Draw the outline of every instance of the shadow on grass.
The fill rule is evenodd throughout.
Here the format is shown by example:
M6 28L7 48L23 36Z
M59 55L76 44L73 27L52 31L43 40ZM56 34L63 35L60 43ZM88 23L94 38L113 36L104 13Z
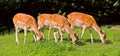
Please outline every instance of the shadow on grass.
M105 44L111 44L114 43L109 40L107 40Z
M93 39L94 43L102 43L100 39ZM106 40L106 43L104 44L112 44L114 42L109 41L111 40ZM85 39L87 40L83 40L86 42L91 42L91 39Z
M85 42L91 42L91 39L80 39L82 40L79 39L77 43L78 46L82 46L86 45ZM67 42L71 42L72 45L72 39L66 39L68 38L64 39L63 38L63 43ZM102 43L100 39L93 39L94 43ZM52 41L53 44L54 42L54 40L48 40L45 39L39 42L51 42ZM111 44L114 43L109 40L107 40L105 44ZM60 38L58 42L59 44L60 40ZM35 43L34 40L33 42Z
M84 43L79 40L77 43L77 45L82 46L84 46L86 44Z
M79 40L78 40L77 44L78 46L82 46L86 44L84 43ZM64 41L68 41L69 42L73 40L71 39L64 39Z

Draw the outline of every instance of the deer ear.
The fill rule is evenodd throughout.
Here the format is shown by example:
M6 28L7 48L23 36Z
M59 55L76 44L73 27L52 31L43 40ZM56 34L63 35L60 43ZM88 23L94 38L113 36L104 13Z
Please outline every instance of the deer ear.
M78 36L75 32L74 35L77 39L78 41Z
M104 34L104 31L100 30L100 33Z
M76 36L76 33L73 34Z

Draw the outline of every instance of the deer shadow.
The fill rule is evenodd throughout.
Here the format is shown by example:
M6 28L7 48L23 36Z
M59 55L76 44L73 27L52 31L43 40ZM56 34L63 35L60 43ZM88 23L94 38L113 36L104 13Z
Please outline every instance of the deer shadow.
M84 43L79 40L78 40L76 45L80 46L84 46L86 44ZM63 39L63 40L68 42L72 41L72 39Z
M94 43L102 43L100 39L93 39ZM109 40L106 40L105 44L112 44L113 42ZM84 40L84 42L91 42L91 39L86 39L88 40Z

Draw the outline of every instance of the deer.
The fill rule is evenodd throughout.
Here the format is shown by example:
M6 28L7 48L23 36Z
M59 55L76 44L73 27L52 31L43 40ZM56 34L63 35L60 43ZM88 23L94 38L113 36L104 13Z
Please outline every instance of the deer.
M43 29L44 31L44 26L50 26L52 21L52 17L51 19L52 14L44 14L46 13L38 15L37 19L38 17L38 26L39 24L38 29L41 30L43 32L44 32ZM54 34L55 42L59 41L58 40L58 31L53 33ZM50 40L50 35L51 27L49 27L50 29L48 32L48 40ZM61 37L61 41L62 43L62 39ZM62 38L62 33L61 36Z
M41 14L37 16L38 22L37 21L38 25L38 29L42 31L43 33L44 31L43 32L44 28L42 27L47 26L49 26L51 22L51 18L52 14L47 14L43 13L45 14ZM48 40L50 40L50 31L48 31Z
M66 30L67 33L70 34L71 38L72 36L72 40L73 44L77 44L78 37L77 37L76 33L74 33L70 27L68 22L66 18L66 17L63 16L59 14L42 14L38 16L38 27L40 30L41 26L45 25L49 25L48 36L48 40L49 38L50 32L52 28L57 28L59 31L61 38L60 42L61 41L62 43L63 39L62 41L63 37L62 38L63 34L62 31L65 30ZM55 38L55 42L57 40L56 36ZM54 32L55 35L54 36L57 34L55 33Z
M100 35L101 42L104 43L106 42L106 36L105 32L102 31L99 27L97 23L92 15L84 14L86 13L76 12L72 12L67 15L67 19L71 26L71 30L72 28L73 30L74 26L81 27L82 28L82 32L81 37L82 38L84 34L86 29L89 28L90 30L90 35L91 41L93 44L94 40L93 42L92 32L92 28L93 29Z
M27 30L32 31L33 31L34 35L33 34L35 42L39 40L42 40L43 38L43 37L42 33L39 32L35 18L30 15L23 13L18 13L13 16L13 21L15 29L16 41L17 44L19 44L18 33L19 31L23 29L24 31L24 43L25 45L27 34Z

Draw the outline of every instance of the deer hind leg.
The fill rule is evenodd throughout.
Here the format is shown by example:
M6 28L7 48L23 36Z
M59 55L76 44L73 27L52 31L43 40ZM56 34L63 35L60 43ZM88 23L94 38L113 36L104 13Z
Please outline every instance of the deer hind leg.
M52 26L50 26L48 32L48 40L50 40L50 31L51 33Z
M62 30L63 29L59 28L59 33L60 31L61 38L60 42L64 41L63 40L63 36L62 38L63 35Z
M90 29L90 31L91 43L95 42L93 40L92 33L92 29Z
M58 30L57 32L52 33L54 34L55 43L59 42L58 41L58 36L59 38L58 34Z
M15 34L16 32L16 43L19 44L18 35L18 27L15 27L15 32L16 30Z
M25 45L27 34L27 29L28 28L24 27L24 43Z

